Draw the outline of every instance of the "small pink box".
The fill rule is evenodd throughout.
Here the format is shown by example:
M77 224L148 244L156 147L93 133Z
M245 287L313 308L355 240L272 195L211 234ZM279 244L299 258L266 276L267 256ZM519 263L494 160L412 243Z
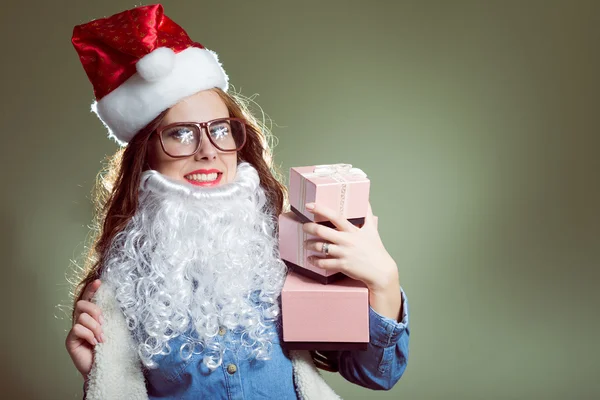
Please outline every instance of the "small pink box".
M345 277L342 273L335 273L313 265L308 262L307 258L312 255L323 257L323 252L305 249L304 241L309 240L320 239L316 236L308 234L303 231L303 224L299 216L292 212L282 213L279 217L279 246L280 256L285 263L296 272L318 281L323 284L329 284L334 281ZM376 227L378 220L377 216L373 216ZM362 227L363 223L356 226Z
M333 350L348 349L365 349L369 341L369 296L368 289L363 282L346 277L342 280L330 285L323 285L308 278L289 271L282 290L282 307L283 339L288 349Z
M368 208L370 185L370 181L362 170L353 167L349 164L332 164L315 166L295 167L290 168L289 199L293 211L313 222L320 222L328 220L320 215L313 214L305 210L305 204L311 202L323 205L338 212L339 216L348 219L364 218L367 214Z

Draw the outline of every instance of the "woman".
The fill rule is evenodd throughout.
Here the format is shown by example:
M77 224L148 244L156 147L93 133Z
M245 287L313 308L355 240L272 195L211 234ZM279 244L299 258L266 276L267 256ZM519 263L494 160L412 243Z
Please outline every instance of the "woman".
M314 367L339 371L348 381L375 389L389 389L397 382L406 367L409 336L407 306L398 282L397 267L381 243L370 211L362 230L334 216L331 211L315 204L312 210L327 217L338 227L338 231L316 224L304 224L305 231L323 239L306 245L321 252L324 243L330 243L329 256L313 260L315 265L342 272L365 283L370 290L370 343L367 351L328 352L326 357L316 352L286 351L281 345L279 294L287 271L277 252L276 217L286 209L286 188L277 181L265 130L260 128L239 99L227 93L228 79L215 54L189 39L183 30L163 14L162 5L153 5L136 8L74 28L73 43L97 94L93 109L110 131L109 136L126 147L113 158L99 194L98 236L74 306L73 325L65 344L76 367L86 380L87 399L219 398L289 398L318 399L337 398Z

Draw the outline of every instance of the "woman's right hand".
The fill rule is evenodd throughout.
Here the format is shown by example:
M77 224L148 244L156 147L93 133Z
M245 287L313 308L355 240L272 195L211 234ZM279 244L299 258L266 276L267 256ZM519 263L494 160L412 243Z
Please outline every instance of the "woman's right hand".
M66 348L75 366L85 379L86 379L92 367L94 350L95 345L100 342L104 342L104 337L102 333L102 327L103 319L100 308L95 304L90 302L102 282L97 279L86 286L84 293L80 300L76 304L72 328L69 332L65 342Z

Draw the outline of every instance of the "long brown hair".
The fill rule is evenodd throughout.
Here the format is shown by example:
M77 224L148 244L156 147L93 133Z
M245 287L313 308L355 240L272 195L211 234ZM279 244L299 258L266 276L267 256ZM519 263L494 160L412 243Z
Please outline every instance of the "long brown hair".
M85 287L101 276L105 257L115 235L122 231L136 212L138 205L138 188L142 172L147 168L147 153L149 140L169 110L165 110L144 128L138 132L128 144L110 157L104 167L98 174L92 196L95 208L95 212L89 249L74 291L74 304L81 299ZM273 163L271 142L274 138L265 124L254 117L248 106L250 100L233 92L229 94L218 88L210 89L217 93L229 110L230 117L244 118L247 122L247 138L245 146L238 153L238 162L247 161L255 167L259 174L261 184L275 212L273 216L275 220L283 212L287 211L289 207L287 190L283 183L283 177L279 170Z
M138 187L142 172L147 168L147 152L149 140L169 110L165 110L144 128L138 132L125 148L119 149L115 154L108 158L103 169L98 173L92 196L95 207L95 214L91 229L90 246L74 290L74 305L81 299L86 286L101 276L103 264L110 244L117 233L121 232L138 209ZM288 191L283 183L283 176L278 168L273 164L272 150L275 138L265 124L254 117L248 106L252 100L234 92L228 94L216 88L212 90L217 93L228 108L230 117L245 118L247 122L247 141L243 149L238 154L238 161L249 161L258 171L261 183L275 212L273 216L276 221L280 213L289 211ZM332 372L338 372L337 352L317 351L309 351L317 368ZM75 307L73 307L73 319Z

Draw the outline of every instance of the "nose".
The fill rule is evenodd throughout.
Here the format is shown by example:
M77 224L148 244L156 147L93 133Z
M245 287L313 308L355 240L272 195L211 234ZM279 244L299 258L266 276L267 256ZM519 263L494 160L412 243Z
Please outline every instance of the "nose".
M205 128L202 129L201 143L200 147L198 151L194 156L195 160L206 159L208 160L215 159L217 156L218 149L213 145L209 139Z

